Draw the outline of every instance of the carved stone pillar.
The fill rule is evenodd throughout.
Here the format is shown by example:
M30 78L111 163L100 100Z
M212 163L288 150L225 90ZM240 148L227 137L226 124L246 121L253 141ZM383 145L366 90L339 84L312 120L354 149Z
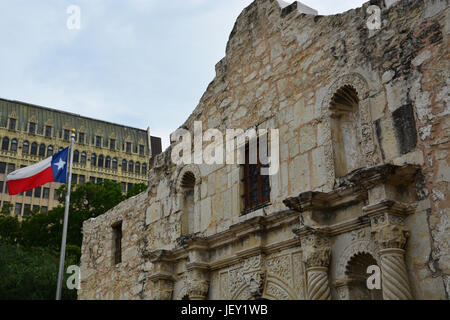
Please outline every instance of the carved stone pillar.
M173 278L156 276L153 276L149 278L153 283L153 300L172 300L172 296L174 287L174 282Z
M189 267L188 266L188 270L186 278L186 288L188 296L190 300L206 300L208 295L209 287L209 280L207 280L207 274L203 268Z
M190 300L206 300L208 296L209 286L209 274L208 253L208 246L206 240L200 238L185 239L185 248L188 252L188 262L186 265L186 276L185 281L187 293Z
M382 292L384 300L408 300L412 299L411 291L405 261L405 249L409 233L408 229L406 227L397 225L386 225L374 231L374 235L375 241L379 249L379 253L381 262L382 278Z
M331 257L331 250L328 237L316 233L314 234L306 235L301 239L303 252L303 260L306 266L307 278L307 287L308 299L313 300L331 300L331 295L328 276L328 269Z
M153 282L153 287L151 292L151 296L153 300L172 300L174 285L175 278L173 272L174 267L171 258L171 253L168 251L162 250L158 250L148 254L149 259L153 264L153 271L152 275L148 279Z

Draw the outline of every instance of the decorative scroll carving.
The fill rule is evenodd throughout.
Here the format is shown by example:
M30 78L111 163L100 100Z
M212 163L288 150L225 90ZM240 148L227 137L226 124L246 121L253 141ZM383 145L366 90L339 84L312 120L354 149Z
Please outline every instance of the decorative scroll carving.
M172 300L172 296L174 287L174 283L173 280L169 279L156 279L154 280L153 281L153 300Z

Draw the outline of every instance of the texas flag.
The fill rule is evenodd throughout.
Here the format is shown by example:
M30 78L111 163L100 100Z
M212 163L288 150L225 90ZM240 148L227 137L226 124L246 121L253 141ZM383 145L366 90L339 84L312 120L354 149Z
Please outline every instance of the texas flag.
M67 148L54 155L38 163L15 171L7 175L7 180L9 192L9 195L15 195L43 185L50 182L66 183L67 167L69 148Z

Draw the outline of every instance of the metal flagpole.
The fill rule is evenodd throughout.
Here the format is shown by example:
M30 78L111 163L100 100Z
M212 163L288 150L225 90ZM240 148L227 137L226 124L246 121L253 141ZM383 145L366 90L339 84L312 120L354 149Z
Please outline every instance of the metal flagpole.
M64 221L63 226L63 231L61 247L59 268L57 288L56 296L56 300L61 300L62 289L62 285L64 270L65 254L67 233L68 223L68 218L70 199L71 185L72 169L73 153L73 149L75 137L75 129L72 129L70 148L69 150L70 152L68 168L67 187L65 203Z

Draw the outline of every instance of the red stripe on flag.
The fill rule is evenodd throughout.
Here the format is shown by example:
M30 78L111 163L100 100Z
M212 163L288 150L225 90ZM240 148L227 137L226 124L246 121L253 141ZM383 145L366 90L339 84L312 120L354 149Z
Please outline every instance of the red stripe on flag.
M49 167L35 175L30 177L16 180L10 180L7 182L8 184L9 195L15 195L43 185L49 182L53 182L54 178L52 168L50 165Z

